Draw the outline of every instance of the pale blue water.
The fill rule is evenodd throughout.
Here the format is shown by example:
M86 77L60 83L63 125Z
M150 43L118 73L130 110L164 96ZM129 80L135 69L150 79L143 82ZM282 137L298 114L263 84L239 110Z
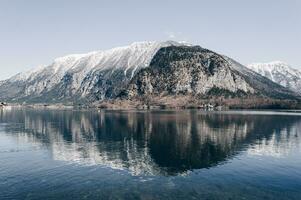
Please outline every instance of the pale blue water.
M297 113L245 111L225 112L220 113L191 110L182 111L74 111L14 110L0 110L0 199L163 199L301 199L301 116Z

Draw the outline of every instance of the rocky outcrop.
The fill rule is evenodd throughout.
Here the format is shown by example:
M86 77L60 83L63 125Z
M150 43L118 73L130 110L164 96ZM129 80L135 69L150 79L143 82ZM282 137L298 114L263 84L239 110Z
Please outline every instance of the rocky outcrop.
M127 88L121 95L121 97L130 98L157 96L189 95L195 98L208 98L216 96L233 97L264 96L274 98L294 98L294 93L280 86L242 66L234 61L228 58L206 49L196 46L191 47L185 46L171 46L169 47L161 48L154 57L149 67L141 70L132 80Z

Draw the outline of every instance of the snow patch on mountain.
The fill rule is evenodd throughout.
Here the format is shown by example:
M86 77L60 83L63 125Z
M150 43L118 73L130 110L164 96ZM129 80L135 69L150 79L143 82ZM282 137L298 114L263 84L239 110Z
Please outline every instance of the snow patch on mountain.
M8 80L12 82L15 81L25 81L31 77L33 75L38 73L44 69L46 67L41 65L42 66L39 66L35 68L33 68L27 71L19 73L15 75L9 79ZM6 80L2 81L2 82L6 82L4 81Z
M294 91L298 93L301 93L301 71L296 69L295 69L286 63L281 61L272 61L274 62L264 63L257 63L249 64L247 67L263 76L264 76L277 83Z

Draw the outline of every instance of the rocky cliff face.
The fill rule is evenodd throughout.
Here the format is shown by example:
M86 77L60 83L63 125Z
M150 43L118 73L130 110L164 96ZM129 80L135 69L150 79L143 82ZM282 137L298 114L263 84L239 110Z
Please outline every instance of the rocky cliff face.
M149 68L142 69L132 80L121 96L129 98L153 96L180 95L188 95L196 97L205 98L216 96L236 97L259 96L264 96L274 98L290 98L295 95L288 90L255 73L231 59L220 55L209 50L196 46L191 47L185 46L172 46L161 48L153 58Z

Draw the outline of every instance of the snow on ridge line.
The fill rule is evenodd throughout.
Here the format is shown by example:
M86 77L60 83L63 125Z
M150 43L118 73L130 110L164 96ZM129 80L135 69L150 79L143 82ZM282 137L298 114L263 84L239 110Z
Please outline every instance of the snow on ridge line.
M276 71L284 70L294 74L297 73L301 73L301 70L294 68L290 65L282 61L271 61L273 62L261 63L252 63L246 66L249 68L256 71L256 72L264 70L269 71L278 70Z
M248 64L251 65L276 65L283 64L288 65L288 64L282 61L278 60L277 61L265 62L259 62Z
M277 83L297 93L301 93L301 70L292 67L288 64L284 62L280 61L272 61L274 62L264 63L254 63L246 66L250 69L258 73L263 76L264 76Z
M32 68L26 71L22 72L19 73L15 75L8 79L4 80L1 81L5 82L6 80L15 81L24 81L28 79L29 77L35 73L37 73L42 70L46 67L48 66L44 65L39 65L38 67Z
M181 44L186 45L192 45L184 41L178 41L180 42L172 41L166 41L162 42L152 41L142 41L140 42L134 42L128 45L124 46L116 47L104 50L100 50L92 51L87 53L77 54L70 54L54 59L54 61L62 61L68 59L80 59L84 57L86 57L97 54L104 53L114 52L127 49L133 49L139 47L147 47L151 45L160 44L162 44L177 45Z
M280 61L271 61L273 62L261 63L253 63L246 66L251 69L256 71L257 73L260 70L271 71L277 66L289 66L285 63Z
M38 73L43 73L47 70L52 70L51 75L57 74L58 73L63 74L72 69L78 67L86 68L88 71L94 68L100 67L103 64L108 66L108 62L104 62L110 60L116 63L122 54L126 53L126 51L130 52L132 57L139 56L140 60L136 58L127 58L129 61L127 66L123 66L126 68L125 75L128 68L134 67L133 73L139 68L149 64L151 57L156 53L159 48L168 46L179 45L191 45L185 42L167 41L155 42L157 41L144 41L140 42L134 42L129 45L117 47L106 50L92 51L87 53L79 54L71 54L56 58L50 65L46 65L40 66L24 72L19 73L8 79L8 80L13 81L25 81L33 77L38 75ZM142 62L138 67L136 62ZM132 63L129 62L132 61Z

